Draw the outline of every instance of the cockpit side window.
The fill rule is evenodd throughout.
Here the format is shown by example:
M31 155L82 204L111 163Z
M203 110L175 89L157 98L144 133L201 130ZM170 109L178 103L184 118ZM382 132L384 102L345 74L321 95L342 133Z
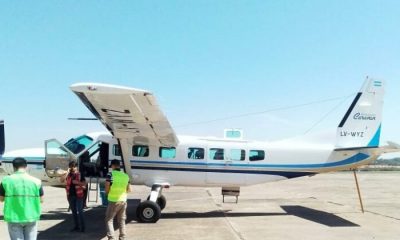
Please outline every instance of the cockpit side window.
M121 156L121 150L119 145L118 144L114 144L113 147L113 155L117 156Z

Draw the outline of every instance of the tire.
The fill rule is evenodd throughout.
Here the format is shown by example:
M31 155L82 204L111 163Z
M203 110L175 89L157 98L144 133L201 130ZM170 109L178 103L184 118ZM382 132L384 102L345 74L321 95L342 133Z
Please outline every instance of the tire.
M161 210L158 204L148 200L147 201L141 202L138 206L136 212L137 217L139 221L139 222L146 223L156 223L159 219L161 215Z
M165 196L161 195L157 200L157 204L158 204L161 210L163 210L166 206L166 200Z
M164 195L160 195L162 196L158 197L156 202L159 206L162 211L166 206L166 199ZM147 198L147 200L150 200L150 194Z

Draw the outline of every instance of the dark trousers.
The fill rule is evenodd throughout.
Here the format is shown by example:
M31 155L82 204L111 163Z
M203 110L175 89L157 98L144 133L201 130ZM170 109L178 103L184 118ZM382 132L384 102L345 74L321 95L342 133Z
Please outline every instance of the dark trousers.
M83 198L79 198L75 196L69 196L68 199L69 204L72 212L75 225L75 228L79 228L80 230L84 230L85 228L85 226L83 214Z

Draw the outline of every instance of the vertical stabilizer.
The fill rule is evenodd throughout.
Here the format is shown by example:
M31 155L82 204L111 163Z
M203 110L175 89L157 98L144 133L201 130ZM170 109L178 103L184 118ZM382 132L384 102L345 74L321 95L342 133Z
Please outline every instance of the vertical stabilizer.
M336 148L364 148L369 147L371 148L379 146L381 127L382 113L384 90L385 83L379 80L367 78L361 89L357 94L351 105L339 125L337 131L336 144Z
M2 120L0 120L0 155L4 155L3 154L5 150L5 140L4 125L4 121Z

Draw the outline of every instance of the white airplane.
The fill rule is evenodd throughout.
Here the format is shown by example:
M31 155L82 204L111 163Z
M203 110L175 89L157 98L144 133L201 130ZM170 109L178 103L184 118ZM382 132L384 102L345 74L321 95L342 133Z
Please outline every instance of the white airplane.
M74 138L63 144L54 139L45 142L45 153L35 159L27 159L29 164L33 166L30 172L50 184L59 184L57 177L64 173L70 160L77 160L88 177L103 177L109 171L108 164L111 159L122 160L124 171L129 175L132 184L148 186L152 189L147 200L141 202L137 208L137 217L142 222L157 222L166 203L162 190L171 186L184 186L221 187L226 191L238 192L240 187L262 183L318 174L319 173L357 168L376 160L380 154L399 150L392 146L379 148L384 87L383 81L367 79L338 126L335 143L329 144L313 144L305 142L294 144L290 141L268 142L248 141L240 138L241 132L228 131L233 137L221 138L177 136L157 103L153 94L145 90L111 85L91 83L72 84L71 89L94 115L105 125L109 132L88 134ZM7 172L12 173L11 161L14 157L24 156L22 151L6 153L3 157L3 166Z

